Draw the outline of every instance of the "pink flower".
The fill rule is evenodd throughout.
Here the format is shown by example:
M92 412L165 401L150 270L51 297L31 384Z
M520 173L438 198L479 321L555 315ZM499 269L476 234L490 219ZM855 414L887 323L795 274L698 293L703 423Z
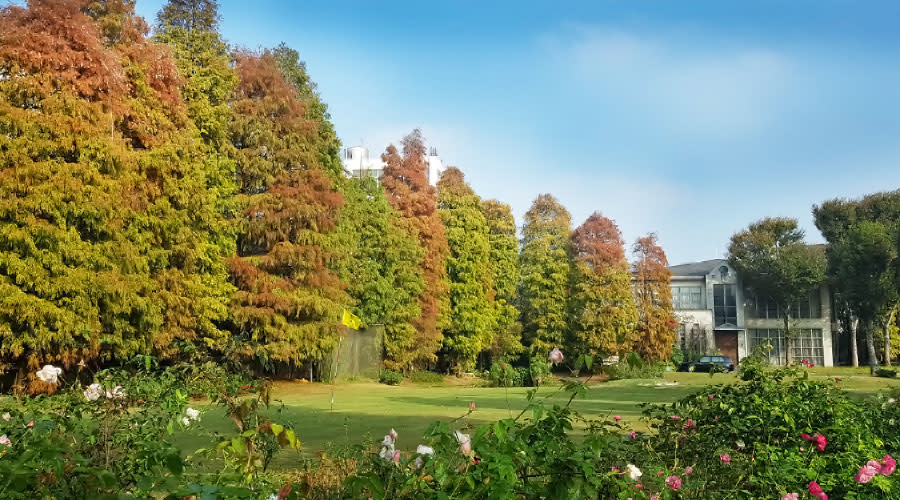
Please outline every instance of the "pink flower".
M686 422L683 426L684 431L685 430L693 428L695 429L696 425L691 418L688 418Z
M681 488L682 484L681 480L675 475L672 475L667 477L665 482L666 486L670 488L675 491Z
M28 427L30 428L34 426L34 421L32 420L33 421L29 421L27 425L26 423L26 427Z
M816 445L816 449L820 452L824 451L827 444L827 438L823 435L819 434L815 434L814 438Z
M713 394L709 394L708 397L709 399L713 399L715 396Z
M397 431L392 428L389 433L389 437L390 436L392 441L394 441L397 439L398 435Z
M671 419L677 421L681 419L681 417L677 415L673 415L672 417L671 415Z
M871 464L875 461L870 461L870 463L859 468L859 470L855 476L854 474L854 480L860 483L867 483L871 481L873 477L878 474L878 468L877 468Z
M398 450L394 452L392 459L394 463L399 463L401 459L401 452Z
M781 497L781 500L799 500L799 494L795 493L787 493Z
M808 487L809 493L817 498L817 500L828 500L827 495L823 491L817 482L811 480Z
M722 453L719 458L724 464L729 465L731 461L731 456L727 453Z
M686 476L691 474L693 472L693 468L692 466L688 466L684 468L684 473Z
M622 417L617 415L613 417L615 421L621 421L622 419Z
M650 500L660 500L660 497L657 495L655 494L650 496Z
M881 466L879 472L886 476L890 476L896 469L897 461L889 455L885 455L881 462Z
M548 357L549 361L554 364L557 364L563 361L564 357L562 351L558 348L554 348L550 353Z
M636 439L636 431L632 430L628 435L630 439Z
M641 490L643 487L641 483L638 483L635 485L636 489Z
M811 437L809 434L803 433L799 436L803 439L807 441L811 441Z
M470 411L475 411L476 407L476 405L474 401L473 400L470 404L470 408L469 406Z
M7 446L11 446L11 441L6 434L2 434L4 435L0 435L0 445Z

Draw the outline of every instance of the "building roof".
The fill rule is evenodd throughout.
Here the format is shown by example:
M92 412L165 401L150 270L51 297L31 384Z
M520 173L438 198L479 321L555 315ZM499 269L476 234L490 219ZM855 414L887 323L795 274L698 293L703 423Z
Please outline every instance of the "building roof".
M728 263L726 259L714 259L703 261L670 266L668 269L672 272L673 276L706 276L715 269Z

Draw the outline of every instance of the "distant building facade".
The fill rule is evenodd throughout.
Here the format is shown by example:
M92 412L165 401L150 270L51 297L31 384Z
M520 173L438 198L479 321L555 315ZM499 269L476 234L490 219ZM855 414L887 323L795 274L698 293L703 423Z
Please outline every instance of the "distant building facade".
M349 176L358 178L369 177L373 177L380 180L385 164L381 159L380 155L371 156L368 149L362 145L345 148L342 160L345 171ZM432 147L425 156L426 172L429 184L435 186L445 168L441 159L437 152L436 148Z
M764 298L755 297L746 290L740 278L724 258L705 261L671 266L673 304L678 322L678 344L684 350L707 353L720 352L737 362L752 353L754 347L769 344L774 348L769 352L770 361L775 364L785 364L786 345L783 333L783 324L777 305ZM791 322L793 333L793 361L806 359L818 366L833 366L831 297L827 286L821 286L794 307Z

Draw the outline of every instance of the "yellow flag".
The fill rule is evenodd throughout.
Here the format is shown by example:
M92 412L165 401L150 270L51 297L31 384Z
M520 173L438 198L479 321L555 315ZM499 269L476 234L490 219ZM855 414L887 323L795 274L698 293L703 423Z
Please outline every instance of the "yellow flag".
M360 330L362 326L362 322L361 319L349 311L345 309L342 316L342 324L356 330Z

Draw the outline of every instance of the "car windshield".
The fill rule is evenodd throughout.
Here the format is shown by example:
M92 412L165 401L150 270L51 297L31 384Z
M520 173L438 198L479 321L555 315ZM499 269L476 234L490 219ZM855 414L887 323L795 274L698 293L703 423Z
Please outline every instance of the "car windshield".
M705 356L700 358L699 362L703 363L707 363L712 362L712 357L708 356Z

